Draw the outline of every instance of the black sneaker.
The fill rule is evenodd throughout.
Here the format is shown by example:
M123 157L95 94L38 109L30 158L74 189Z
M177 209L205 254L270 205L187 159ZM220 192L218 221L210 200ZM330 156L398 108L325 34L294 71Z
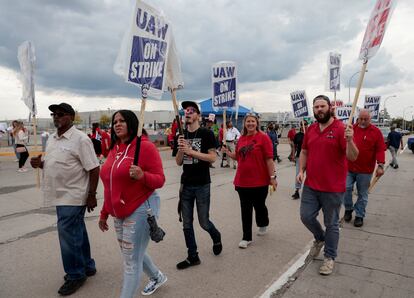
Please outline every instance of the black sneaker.
M179 263L176 265L177 269L182 270L192 266L195 266L201 264L201 262L198 256L194 257L189 257L183 261Z
M363 225L363 218L361 217L356 216L354 222L354 226L357 227L362 227Z
M83 277L85 278L74 280L68 280L62 285L58 291L59 294L63 296L65 296L70 295L74 293L83 285L87 278L88 277Z
M398 169L400 167L398 165L394 165L394 169Z
M300 198L299 192L296 190L294 194L292 195L292 199L295 200Z
M354 211L350 210L345 210L344 218L345 222L350 222L352 218L352 212Z
M96 273L97 272L96 269L90 269L85 271L85 275L88 277L94 276ZM67 281L69 276L68 275L67 273L64 277L64 280Z
M218 255L220 254L222 250L221 235L222 234L219 234L219 238L218 241L213 243L213 249L212 247L214 255Z

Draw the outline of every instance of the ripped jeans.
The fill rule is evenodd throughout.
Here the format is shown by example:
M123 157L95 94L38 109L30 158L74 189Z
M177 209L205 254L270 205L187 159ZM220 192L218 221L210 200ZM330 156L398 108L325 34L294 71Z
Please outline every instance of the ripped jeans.
M118 240L124 260L124 269L122 291L120 297L125 298L135 297L137 290L139 287L141 276L143 271L151 278L157 278L159 270L152 261L146 250L150 238L149 231L149 226L147 222L147 209L151 208L154 215L158 218L159 214L160 198L158 194L154 191L148 199L128 217L123 219L114 218L114 224Z

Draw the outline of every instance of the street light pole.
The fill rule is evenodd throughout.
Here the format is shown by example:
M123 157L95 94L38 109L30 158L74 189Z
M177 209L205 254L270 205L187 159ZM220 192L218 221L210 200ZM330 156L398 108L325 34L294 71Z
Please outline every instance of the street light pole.
M414 106L410 105L412 106L405 107L403 110L403 130L406 130L405 125L406 124L405 121L405 111L410 108L413 108Z
M352 102L351 101L350 99L351 97L350 92L351 94L350 90L351 86L350 86L352 78L356 75L362 71L359 71L355 73L350 77L348 84L349 88L349 98L348 103ZM368 70L365 70L365 72L368 72Z
M387 110L386 109L386 103L389 98L395 98L396 96L397 95L392 95L387 97L386 97L384 101L384 121L385 119L385 114Z

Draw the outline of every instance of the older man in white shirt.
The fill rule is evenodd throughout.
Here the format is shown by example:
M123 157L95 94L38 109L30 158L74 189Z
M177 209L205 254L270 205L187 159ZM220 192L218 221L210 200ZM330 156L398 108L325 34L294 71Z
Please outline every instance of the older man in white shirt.
M227 148L232 152L236 151L235 150L237 141L240 137L240 133L236 127L235 128L230 120L226 124L227 129L225 139ZM230 158L227 158L227 164L223 167L230 167L230 163L231 161L233 165L233 169L236 169L237 165L237 161Z

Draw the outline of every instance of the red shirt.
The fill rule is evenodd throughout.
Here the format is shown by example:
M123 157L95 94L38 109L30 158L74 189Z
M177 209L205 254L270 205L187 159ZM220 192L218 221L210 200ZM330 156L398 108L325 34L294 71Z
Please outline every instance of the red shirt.
M296 130L295 128L291 128L288 132L287 138L288 136L289 140L293 141L294 138L296 134Z
M353 127L354 131L354 141L359 151L358 159L354 162L348 161L348 171L355 173L361 173L370 174L374 171L376 162L384 164L385 162L385 145L383 136L380 130L375 126L371 124L366 128L361 128L356 123Z
M346 149L346 142L344 130L344 124L340 121L335 119L332 124L327 127L321 132L317 122L309 126L304 138L302 146L302 150L307 150L306 175L305 185L317 191L328 192L345 192L347 170Z
M118 218L124 218L130 215L144 202L148 199L155 189L160 188L164 185L165 178L159 153L155 145L150 142L147 137L143 136L141 143L138 164L144 172L144 177L139 180L131 180L129 173L130 165L133 163L136 145L136 138L128 145L120 143L111 150L105 163L101 168L100 175L104 188L104 204L101 211L101 219L107 219L109 214Z
M273 158L273 147L270 139L264 132L258 132L252 136L242 135L239 139L236 148L236 157L238 164L236 175L234 181L234 186L245 187L259 187L269 185L270 181L269 171L268 170L266 160Z

